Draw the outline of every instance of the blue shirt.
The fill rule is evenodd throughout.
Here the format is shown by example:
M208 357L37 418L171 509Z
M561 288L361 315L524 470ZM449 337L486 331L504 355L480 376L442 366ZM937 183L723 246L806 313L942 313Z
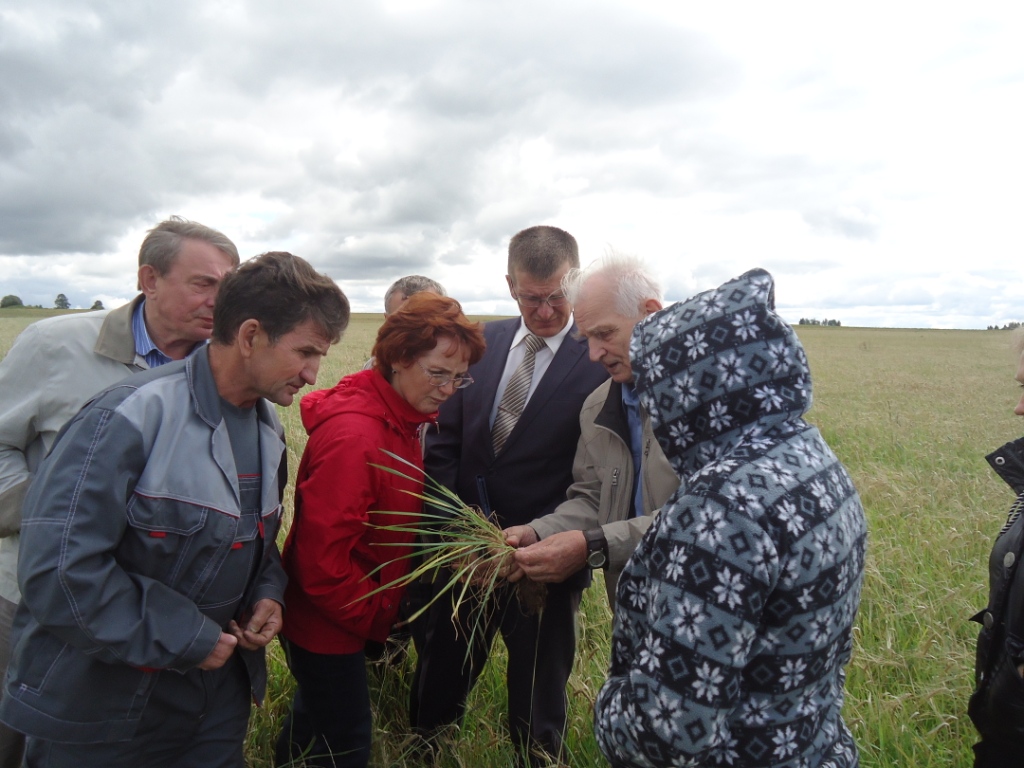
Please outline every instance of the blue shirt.
M134 310L132 318L132 331L137 354L145 359L149 368L155 368L173 361L170 357L163 353L154 343L148 333L145 323L143 311L146 302L144 298ZM200 342L196 347L202 346Z
M622 401L626 415L629 431L631 452L633 459L634 472L633 489L633 516L643 515L643 501L640 480L642 460L641 452L642 440L642 420L640 412L638 395L632 383L623 383L621 390Z

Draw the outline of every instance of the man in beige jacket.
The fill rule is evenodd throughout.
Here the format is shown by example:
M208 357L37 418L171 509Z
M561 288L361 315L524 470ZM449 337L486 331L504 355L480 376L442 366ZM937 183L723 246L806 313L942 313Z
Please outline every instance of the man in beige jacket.
M638 405L629 358L629 343L633 328L641 319L662 308L661 287L638 258L613 253L583 269L570 271L562 282L563 291L575 308L574 312L579 334L587 340L590 359L603 364L612 377L588 395L580 414L581 433L573 466L574 482L567 491L567 500L550 513L526 525L509 527L505 532L507 542L517 547L512 582L526 576L538 582L561 582L584 567L604 570L609 603L614 611L617 578L659 508L681 483L653 437L649 418Z

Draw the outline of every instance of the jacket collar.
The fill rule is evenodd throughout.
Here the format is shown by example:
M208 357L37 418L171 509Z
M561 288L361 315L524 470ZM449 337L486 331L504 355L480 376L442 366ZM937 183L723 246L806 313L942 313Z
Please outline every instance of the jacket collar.
M210 345L205 344L185 360L186 378L197 415L210 425L215 430L223 419L220 405L221 399L212 372L209 360ZM258 398L255 406L260 421L272 425L277 425L276 412L272 404L264 398Z
M370 371L357 373L357 377L365 374L369 383L378 394L385 406L385 419L404 431L410 434L415 434L423 423L436 423L438 412L428 413L423 413L416 409L403 398L376 368Z
M626 444L630 445L628 421L623 407L621 394L622 384L610 380L608 394L601 409L594 420L596 425L606 428L619 436Z
M144 300L144 294L139 294L131 302L108 313L102 324L94 349L97 354L127 365L136 365L136 353L134 337L132 331L132 316L136 307Z
M1019 494L1024 491L1024 438L1020 438L1004 445L986 457L991 466L1000 477L1011 486L1015 493Z

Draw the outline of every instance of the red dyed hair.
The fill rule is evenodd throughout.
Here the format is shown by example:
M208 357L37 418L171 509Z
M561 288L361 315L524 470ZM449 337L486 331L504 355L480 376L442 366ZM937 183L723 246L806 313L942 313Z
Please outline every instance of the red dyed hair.
M463 313L459 301L427 291L415 294L406 300L395 313L388 316L379 330L372 353L376 366L387 375L396 364L409 364L423 354L435 348L440 337L450 337L469 352L469 364L474 364L480 360L485 350L485 341L482 330L482 324L469 321Z

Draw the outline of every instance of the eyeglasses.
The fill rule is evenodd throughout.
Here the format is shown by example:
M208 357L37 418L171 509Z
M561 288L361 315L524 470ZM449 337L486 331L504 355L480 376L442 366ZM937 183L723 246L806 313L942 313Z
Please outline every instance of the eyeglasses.
M463 389L474 383L474 379L469 375L454 376L444 373L433 373L425 366L421 362L417 361L419 366L427 376L432 387L441 388L451 383L455 389Z
M513 296L519 305L526 308L538 308L544 304L548 304L551 308L556 308L564 306L568 302L567 298L564 294L556 293L552 294L547 297L541 297L525 295L520 295L513 289Z

